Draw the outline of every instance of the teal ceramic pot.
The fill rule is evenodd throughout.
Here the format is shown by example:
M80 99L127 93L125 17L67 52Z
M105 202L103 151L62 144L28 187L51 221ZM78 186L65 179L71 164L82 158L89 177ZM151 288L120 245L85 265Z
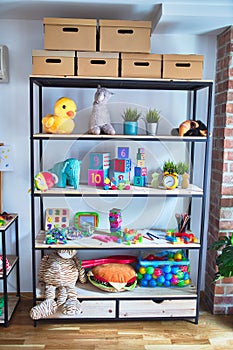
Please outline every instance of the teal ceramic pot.
M127 135L137 135L138 128L138 124L137 122L133 122L127 121L128 122L124 122L124 134Z

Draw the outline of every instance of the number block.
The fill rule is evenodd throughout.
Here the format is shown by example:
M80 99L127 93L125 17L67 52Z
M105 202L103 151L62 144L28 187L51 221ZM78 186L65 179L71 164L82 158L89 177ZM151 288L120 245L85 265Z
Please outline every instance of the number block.
M108 168L107 170L104 170L88 169L88 185L91 186L104 186L104 179L109 176Z
M147 168L145 167L135 167L134 170L134 176L140 176L138 177L143 176L147 176Z
M145 160L137 160L137 167L145 167Z
M90 154L90 169L98 169L100 170L105 169L109 169L110 165L110 153L100 152L96 153L94 152Z
M137 158L136 156L137 160L144 160L145 158L145 153L137 153Z
M134 186L142 186L140 187L146 186L147 181L147 177L145 176L134 176Z
M114 178L116 181L116 185L120 184L119 183L119 182L124 181L129 181L130 179L130 172L114 172Z
M117 158L121 159L125 159L129 158L129 147L118 147L117 150Z
M114 171L121 172L130 172L131 170L131 159L115 159L114 162Z

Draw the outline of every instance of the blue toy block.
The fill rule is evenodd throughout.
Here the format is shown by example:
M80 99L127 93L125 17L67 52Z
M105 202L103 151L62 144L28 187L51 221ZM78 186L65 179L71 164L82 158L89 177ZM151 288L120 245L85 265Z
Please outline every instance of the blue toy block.
M117 152L117 158L121 159L125 159L129 158L129 147L118 147Z
M110 153L102 152L92 152L94 153L90 153L90 169L99 169L97 170L105 169L109 169L110 165Z
M117 185L122 181L129 181L130 179L130 172L114 172L114 178L116 181L116 185Z
M147 168L145 167L135 167L134 170L134 176L147 176Z
M134 186L139 186L141 187L146 186L147 181L147 177L145 176L134 176Z

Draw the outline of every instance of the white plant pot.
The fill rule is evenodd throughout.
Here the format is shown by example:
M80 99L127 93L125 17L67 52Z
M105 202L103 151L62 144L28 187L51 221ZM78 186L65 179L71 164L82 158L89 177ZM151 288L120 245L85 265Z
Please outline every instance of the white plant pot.
M157 131L158 123L146 123L146 127L147 135L151 135L152 136L157 135Z

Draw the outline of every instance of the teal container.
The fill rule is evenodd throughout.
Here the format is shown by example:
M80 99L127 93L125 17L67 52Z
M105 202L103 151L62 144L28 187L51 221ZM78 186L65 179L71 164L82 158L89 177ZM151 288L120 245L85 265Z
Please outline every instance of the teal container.
M138 124L137 122L133 122L127 121L128 122L124 122L124 134L127 135L137 135L138 129Z

